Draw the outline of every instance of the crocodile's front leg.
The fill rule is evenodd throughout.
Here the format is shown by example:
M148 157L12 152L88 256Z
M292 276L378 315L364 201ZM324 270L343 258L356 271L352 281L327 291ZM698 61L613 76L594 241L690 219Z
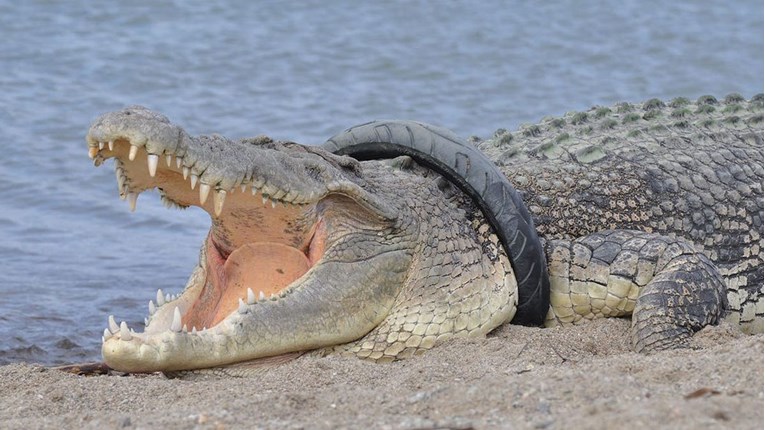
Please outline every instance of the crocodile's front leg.
M597 233L574 240L553 240L546 244L551 283L551 304L545 324L549 326L578 323L584 320L605 316L632 316L632 343L637 352L646 352L683 346L694 333L707 325L719 323L727 307L724 283L717 269L709 259L683 240L633 230L611 230Z

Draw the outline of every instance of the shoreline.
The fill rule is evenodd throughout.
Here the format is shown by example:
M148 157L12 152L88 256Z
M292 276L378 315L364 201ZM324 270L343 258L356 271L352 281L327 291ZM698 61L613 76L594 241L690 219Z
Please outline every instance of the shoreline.
M643 355L629 351L629 319L604 319L577 326L544 329L505 325L485 339L454 339L418 357L387 364L377 364L353 358L335 356L321 357L305 356L250 378L224 378L207 376L191 380L168 379L160 374L129 376L79 376L21 362L0 366L0 428L357 428L369 426L376 428L614 428L761 428L763 421L763 335L745 335L728 325L708 327L693 337L691 348Z

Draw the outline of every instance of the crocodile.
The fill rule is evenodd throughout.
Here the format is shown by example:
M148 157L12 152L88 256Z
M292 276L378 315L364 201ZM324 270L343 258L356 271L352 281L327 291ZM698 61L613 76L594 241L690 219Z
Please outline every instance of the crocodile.
M210 214L212 225L185 288L177 296L158 290L142 333L109 315L101 349L106 366L124 372L171 372L243 366L262 361L289 359L308 351L347 354L379 362L411 357L454 337L483 336L506 322L544 326L575 324L604 316L632 318L632 343L636 351L649 352L686 346L691 335L705 326L726 320L751 333L763 331L763 95L747 100L733 93L719 101L711 96L598 107L522 126L515 132L499 129L492 138L463 141L445 129L412 121L376 121L345 130L318 147L260 137L232 140L219 135L192 136L162 115L138 105L102 115L93 122L86 137L90 157L97 166L113 158L119 194L134 211L139 193L155 188L168 208L198 207Z

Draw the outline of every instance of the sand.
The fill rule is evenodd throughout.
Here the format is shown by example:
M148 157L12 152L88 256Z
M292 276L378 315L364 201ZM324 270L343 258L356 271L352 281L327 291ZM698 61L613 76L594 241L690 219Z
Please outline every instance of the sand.
M763 428L763 335L745 336L730 326L709 327L695 336L691 349L667 351L648 356L629 351L629 321L621 319L594 321L578 327L543 329L505 325L485 339L450 341L419 357L388 364L377 364L343 356L303 357L250 378L206 377L194 380L168 379L161 375L83 377L24 363L0 366L0 428L201 428L205 429L272 428L286 429L317 428L431 429L438 428L596 429L603 428L704 429L708 428L745 429Z

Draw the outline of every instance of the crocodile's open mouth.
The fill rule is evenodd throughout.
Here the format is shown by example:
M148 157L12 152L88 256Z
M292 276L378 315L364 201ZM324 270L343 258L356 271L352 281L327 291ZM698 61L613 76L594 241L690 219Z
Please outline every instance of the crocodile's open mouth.
M158 188L162 201L169 207L199 206L211 214L213 226L205 242L199 267L188 287L181 295L175 296L158 291L156 301L149 302L149 316L146 321L146 334L168 331L197 333L214 327L236 311L245 312L248 305L254 305L263 300L277 300L288 292L291 285L308 271L323 255L326 235L318 214L317 205L300 195L279 189L263 180L253 179L230 190L213 189L210 185L200 182L198 174L184 164L183 158L170 154L161 158L131 143L127 138L119 137L107 142L100 142L91 148L90 155L99 163L108 158L114 158L120 197L128 200L131 210L135 210L138 196L142 191ZM121 327L110 317L110 327L104 333L105 341L113 337L139 337L143 335Z

